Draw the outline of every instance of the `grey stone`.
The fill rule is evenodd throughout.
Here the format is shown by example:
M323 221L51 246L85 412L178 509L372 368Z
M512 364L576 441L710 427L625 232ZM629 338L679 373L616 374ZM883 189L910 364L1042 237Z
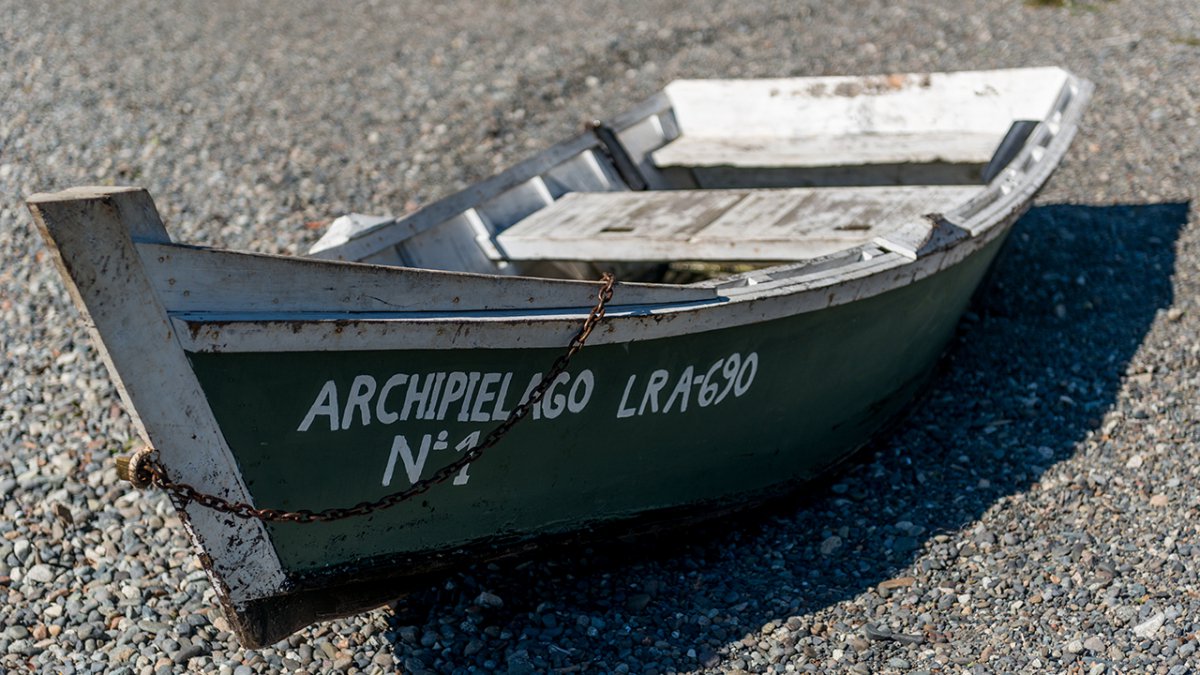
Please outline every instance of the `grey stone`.
M36 582L46 584L51 582L55 579L57 575L53 569L49 566L44 564L37 564L29 568L24 577Z
M820 544L820 553L826 556L830 555L840 549L843 543L841 537L835 535L827 538Z
M1155 636L1165 623L1165 614L1158 612L1153 615L1149 618L1132 628L1135 635L1142 638L1150 638Z
M479 606L491 608L501 608L504 604L503 600L498 596L490 592L484 591L477 596L475 602Z
M176 654L173 659L176 664L186 664L188 660L202 655L208 652L204 644L194 644L180 649Z
M632 612L639 612L646 608L650 603L652 598L649 594L635 594L629 597L626 601L626 607Z

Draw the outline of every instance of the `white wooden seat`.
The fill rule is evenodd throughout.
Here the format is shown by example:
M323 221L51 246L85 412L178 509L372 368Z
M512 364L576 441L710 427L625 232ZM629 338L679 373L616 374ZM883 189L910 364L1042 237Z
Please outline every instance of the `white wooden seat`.
M805 136L713 136L685 134L651 153L651 162L675 184L694 185L701 188L730 187L814 186L847 184L980 184L987 166L1004 137L1003 130L995 133L965 132L892 133L869 133Z
M989 164L1008 134L1029 130L1022 122L1043 119L1061 91L1063 72L1043 69L1023 69L1000 74L964 73L750 80L675 81L666 88L678 129L677 138L651 152L650 161L671 187L727 188L861 185L982 184L990 180Z
M501 255L510 260L601 261L778 261L810 259L857 246L926 222L924 214L948 211L978 193L979 187L959 186L806 188L770 190L693 190L601 193L572 193L522 220L496 236Z

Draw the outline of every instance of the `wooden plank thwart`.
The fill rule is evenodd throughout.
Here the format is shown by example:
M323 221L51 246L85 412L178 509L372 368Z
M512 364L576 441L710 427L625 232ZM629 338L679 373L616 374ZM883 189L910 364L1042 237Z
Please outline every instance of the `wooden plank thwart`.
M925 213L948 211L980 191L979 186L926 186L760 190L720 190L605 193L573 193L520 222L496 237L503 254L510 260L704 261L774 261L810 259L860 245L912 224L932 228L932 223L921 225Z
M653 161L658 168L724 166L748 168L860 166L874 164L914 164L937 163L972 165L982 168L991 158L1003 137L1003 129L995 133L953 132L830 135L802 137L748 137L684 135L652 153Z

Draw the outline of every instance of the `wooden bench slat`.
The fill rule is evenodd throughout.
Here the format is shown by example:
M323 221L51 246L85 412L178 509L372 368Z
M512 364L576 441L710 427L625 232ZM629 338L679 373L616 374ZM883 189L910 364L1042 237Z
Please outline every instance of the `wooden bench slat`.
M980 191L976 186L944 186L894 187L802 188L772 190L717 190L598 193L572 193L509 228L496 238L503 254L510 260L682 261L772 261L809 259L855 246L923 220L924 213L948 211Z
M987 165L1005 134L1001 133L945 132L833 135L792 137L768 136L754 137L683 135L652 153L652 159L658 168L724 166L754 168L800 167L809 168L879 164L934 163Z

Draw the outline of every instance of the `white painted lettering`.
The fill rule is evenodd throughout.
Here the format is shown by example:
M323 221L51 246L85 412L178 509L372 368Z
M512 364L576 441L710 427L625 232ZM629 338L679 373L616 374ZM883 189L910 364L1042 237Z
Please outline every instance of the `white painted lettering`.
M660 369L652 372L637 413L640 417L644 413L648 403L652 412L656 414L659 410L658 395L666 384L669 378L669 372L665 370Z
M400 417L397 413L387 410L385 406L388 396L393 388L404 384L408 379L408 374L393 374L386 382L380 391L376 403L376 417L381 424L392 424Z
M481 373L477 372L470 372L465 394L462 400L463 402L457 416L458 421L462 422L466 422L470 420L470 407L475 388L480 380Z
M491 420L496 421L501 421L507 418L511 411L503 410L512 376L512 372L505 374L502 382L500 391L496 398L496 403L491 415Z
M421 419L435 380L434 374L427 374L423 379L417 375L413 375L408 382L404 405L400 414L400 420L409 420L410 412L414 412L412 419ZM424 388L419 388L419 382L424 382ZM416 411L411 410L416 403Z
M670 412L674 403L677 399L680 401L679 408L679 412L686 412L693 382L694 370L693 366L688 366L680 376L675 387L668 398L663 410L664 414Z
M711 405L719 392L719 384L713 380L713 377L723 364L726 359L722 358L712 365L705 374L701 382L700 389L697 399L697 403L702 407L706 407Z
M445 450L449 447L448 440L448 432L444 430L441 430L438 435L436 441L431 448L435 451Z
M618 407L617 418L621 418L630 417L636 414L636 408L626 406L630 392L636 380L637 375L631 375L628 380Z
M594 377L592 371L588 369L585 369L576 376L569 392L567 407L571 413L579 413L584 409L589 401L594 389Z
M751 352L745 359L738 374L734 392L735 396L739 397L745 393L750 387L754 380L757 372L758 362L758 357L756 352Z
M629 376L617 408L617 417L622 418L636 415L682 413L688 412L689 407L706 407L718 405L731 395L740 397L750 389L758 370L758 354L753 352L745 356L735 351L707 365L688 365L680 371L661 369L652 371L640 387L637 374ZM577 386L582 391L584 386L580 380L572 388L572 396ZM572 412L579 412L583 405L567 408ZM589 379L588 389L593 385Z
M475 431L457 444L455 448L457 452L461 452L471 449L478 443L480 435L480 431ZM458 486L466 485L470 478L468 471L471 463L467 463L453 479L453 485Z
M393 477L397 456L403 461L406 474L411 484L415 484L419 480L431 446L432 438L431 434L424 434L422 439L418 455L414 459L412 451L404 435L395 435L390 456L383 476L382 485L389 486Z
M442 386L446 379L446 373L442 372L438 372L434 383L429 402L424 409L423 414L418 418L427 420L440 419L438 415L438 405L439 397L443 392Z
M532 377L520 401L523 403L529 401L532 395L534 390L540 382L542 377L542 373L535 373ZM536 420L541 418L541 404L532 406L532 419Z
M733 389L741 364L741 356L737 353L733 353L727 359L721 371L723 376L726 380L725 386L714 402L714 404L720 403L729 393Z
M542 400L542 414L549 419L555 419L566 409L567 403L566 395L554 392L559 386L564 385L569 381L570 376L564 372L559 374L549 386Z
M500 373L487 373L483 375L479 385L479 389L475 397L471 410L470 421L475 422L486 422L491 420L491 415L483 410L484 406L495 398L496 394L491 391L491 387L499 382L501 378Z
M449 373L446 382L445 392L442 399L440 407L436 412L436 417L431 416L432 419L444 420L448 409L451 404L461 399L466 392L467 385L469 378L466 373L459 371Z
M459 486L466 485L469 481L470 477L468 473L470 466L469 462L468 464L464 465L458 474L454 478L452 482L454 486Z
M455 446L456 453L471 449L478 443L481 432L479 431L474 431Z
M335 382L331 380L326 382L298 428L299 433L307 431L312 423L318 415L328 416L331 431L339 431L338 395Z
M353 421L355 408L360 411L360 423L364 426L369 425L371 420L370 411L370 400L376 391L376 383L374 378L368 375L360 375L354 378L343 412L342 423L342 429L349 429Z

